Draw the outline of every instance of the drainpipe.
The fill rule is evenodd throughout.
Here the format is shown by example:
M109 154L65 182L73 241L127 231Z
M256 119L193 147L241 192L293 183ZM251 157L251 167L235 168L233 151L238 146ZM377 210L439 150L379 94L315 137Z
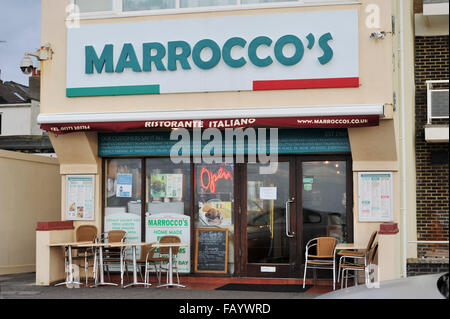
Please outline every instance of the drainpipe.
M401 181L402 201L401 206L402 226L403 248L403 272L402 277L407 278L407 208L406 187L407 189L406 166L406 130L405 126L406 122L405 107L405 72L404 49L404 0L399 0L400 6L400 28L399 32L400 38L400 65L401 87L401 135L400 139L402 156L401 157L402 162L401 177Z

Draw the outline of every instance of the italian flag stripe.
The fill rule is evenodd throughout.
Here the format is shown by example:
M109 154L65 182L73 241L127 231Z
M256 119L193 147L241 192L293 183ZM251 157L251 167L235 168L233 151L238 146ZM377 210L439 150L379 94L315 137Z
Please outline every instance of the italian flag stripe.
M301 79L277 80L253 81L253 90L274 90L297 89L303 89L326 88L332 88L355 87L359 87L359 77L350 77L348 78L336 78L314 79Z
M139 85L137 86L121 86L99 87L73 88L66 88L66 96L69 97L102 96L125 95L153 94L160 94L160 85Z

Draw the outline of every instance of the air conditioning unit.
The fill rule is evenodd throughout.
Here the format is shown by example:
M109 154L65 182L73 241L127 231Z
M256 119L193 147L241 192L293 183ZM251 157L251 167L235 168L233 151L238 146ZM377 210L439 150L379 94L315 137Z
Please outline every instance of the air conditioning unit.
M432 124L433 119L449 119L449 97L448 80L440 80L438 81L426 81L427 89L427 123L428 125Z

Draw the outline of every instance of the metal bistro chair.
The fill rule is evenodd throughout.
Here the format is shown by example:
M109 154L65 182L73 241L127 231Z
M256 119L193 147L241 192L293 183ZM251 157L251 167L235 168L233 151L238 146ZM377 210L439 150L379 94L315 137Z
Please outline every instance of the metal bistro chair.
M124 248L120 247L121 248L114 248L108 247L103 250L103 264L107 271L109 281L111 281L109 266L112 264L118 264L122 267L120 268L123 269L124 264L120 264L121 260L120 258L124 251ZM122 230L112 230L101 234L99 238L99 242L118 243L124 243L126 239L126 231Z
M155 257L156 248L152 247L152 243L141 247L140 258L136 262L138 266L138 270L141 278L145 283L149 283L149 275L150 267L153 266L155 270L159 284L160 284L161 272L159 268L159 264L164 258ZM125 270L127 274L127 282L128 280L128 263L133 263L133 259L125 259ZM145 266L145 278L142 278L142 274L141 269L142 266Z
M364 271L365 273L365 283L368 284L370 280L369 275L370 277L369 269L370 265L373 263L378 247L378 243L375 243L371 249L369 253L369 257L367 263L363 265L362 264L344 263L342 266L342 271L343 277L345 272L347 273L346 277L345 275L346 280L345 287L346 289L347 287L348 271L351 270L356 272L359 271ZM343 286L343 278L341 278L341 290ZM355 283L357 279L355 277Z
M166 269L163 265L163 262L169 262L169 257L161 257L161 255L168 255L170 250L169 251L169 247L160 247L159 250L159 258L161 273L163 269L164 270L166 271L166 279L168 284L169 278L169 266L168 264ZM179 246L174 246L173 248L172 246L173 264L173 270L176 270L178 284L180 284L179 278L177 257L179 249ZM180 243L181 241L179 237L175 236L168 235L160 238L159 243ZM160 276L161 278L161 274L160 272Z
M303 284L303 288L305 288L306 280L306 273L308 268L316 270L317 269L328 269L333 270L333 282L334 280L334 249L336 245L336 238L332 237L320 237L309 240L306 246L305 259L305 264ZM316 247L316 255L310 254L310 250L312 247ZM315 283L315 277L314 280Z
M363 251L346 250L342 250L337 253L338 256L340 256L339 262L338 281L339 282L342 277L341 270L341 265L346 262L345 261L346 258L359 259L364 259L364 265L366 265L367 259L367 257L371 249L377 235L378 231L374 231L371 235L368 242L366 249Z
M77 255L71 258L74 260L83 260L84 264L84 271L85 275L86 285L88 284L88 276L89 278L88 271L89 267L93 268L94 278L95 280L95 255L92 247L83 248L79 247L76 249ZM76 230L76 242L95 242L97 235L97 227L93 225L80 225ZM89 261L92 260L93 264L89 266Z

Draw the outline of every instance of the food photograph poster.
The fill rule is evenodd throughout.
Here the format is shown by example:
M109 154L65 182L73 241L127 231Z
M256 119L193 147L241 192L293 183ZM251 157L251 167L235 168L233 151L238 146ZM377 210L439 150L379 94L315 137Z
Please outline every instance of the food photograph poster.
M94 175L66 175L66 220L94 220L94 194L95 188Z

